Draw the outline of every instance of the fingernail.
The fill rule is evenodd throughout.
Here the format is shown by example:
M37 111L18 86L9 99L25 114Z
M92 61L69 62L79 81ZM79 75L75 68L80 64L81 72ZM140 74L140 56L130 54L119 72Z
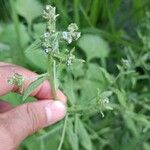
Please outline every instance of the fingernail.
M56 122L62 119L62 117L63 119L66 113L66 107L62 102L57 100L58 101L54 101L50 103L49 102L45 108L47 119L48 125Z

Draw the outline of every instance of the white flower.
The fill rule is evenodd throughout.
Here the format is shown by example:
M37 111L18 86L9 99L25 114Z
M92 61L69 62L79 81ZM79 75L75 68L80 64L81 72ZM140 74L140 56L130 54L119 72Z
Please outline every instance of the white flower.
M74 40L78 40L80 38L81 34L81 32L72 32L71 34Z
M51 35L50 34L49 32L45 32L44 35L45 38L47 38Z
M50 5L46 5L46 10L50 10Z
M72 38L69 38L68 41L69 44L73 43L72 42Z
M74 55L70 54L66 61L67 66L68 66L72 65L73 61L74 61L75 57Z
M48 53L49 51L48 47L47 49L46 47L44 50L45 53Z
M103 99L103 103L108 104L109 103L109 99L106 97Z
M69 44L72 43L73 40L71 34L68 32L64 31L63 33L62 31L62 36L64 40L66 40Z
M62 32L63 39L65 39L65 41L68 37L68 32L64 31L65 32Z

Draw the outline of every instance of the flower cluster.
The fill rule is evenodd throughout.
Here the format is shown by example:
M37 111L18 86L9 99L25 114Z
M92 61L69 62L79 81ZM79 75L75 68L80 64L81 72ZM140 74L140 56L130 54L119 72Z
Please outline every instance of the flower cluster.
M75 58L76 57L72 54L69 54L65 62L66 62L66 65L69 66L74 62Z
M23 84L25 79L24 78L23 76L17 73L16 72L13 76L8 79L8 82L9 84L17 86L20 90L21 93L23 89Z
M103 111L106 110L113 110L113 108L111 106L109 98L112 94L112 91L105 91L101 93L99 92L101 91L98 91L97 100L97 104L99 108L100 106L100 112L103 118L104 116L104 115Z
M44 51L44 52L48 54L48 53L55 52L55 53L59 51L58 37L58 33L54 33L52 34L49 32L45 32L42 38L42 48Z
M55 7L53 7L49 5L47 5L45 9L43 11L43 18L47 20L47 26L46 31L42 37L41 39L42 43L41 45L44 52L49 55L58 59L62 62L68 66L70 66L76 59L74 55L73 55L71 50L69 53L64 53L63 58L59 54L59 43L63 41L61 40L68 42L66 43L70 44L74 41L78 40L81 35L81 33L76 31L78 31L78 26L74 23L72 23L68 26L67 31L59 32L56 31L56 19L58 15L56 15L56 11Z
M43 12L43 18L44 18L51 21L55 21L55 20L58 15L55 15L56 8L51 6L52 5L46 5L45 11L44 9Z
M131 64L130 63L128 59L122 59L122 64L124 69L129 69Z
M73 41L78 40L81 35L81 34L82 33L78 32L77 33L78 27L75 23L73 23L69 25L67 29L69 30L67 31L62 32L62 37L66 42L67 40L68 44L72 43Z
M44 33L42 45L42 47L45 53L48 53L49 52L50 44L49 42L50 34L51 33L47 32L45 33Z
M46 7L43 11L42 16L43 14L43 18L47 20L47 25L48 23L47 28L47 30L51 32L55 32L55 25L56 19L59 15L60 14L56 14L56 8L51 6L52 5L46 5Z

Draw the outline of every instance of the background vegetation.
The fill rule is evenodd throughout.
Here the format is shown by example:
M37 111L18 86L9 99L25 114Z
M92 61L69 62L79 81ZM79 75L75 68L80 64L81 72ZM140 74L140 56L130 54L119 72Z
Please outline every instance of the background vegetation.
M72 114L69 118L66 130L66 135L63 144L63 150L112 150L150 150L150 63L150 0L0 0L0 61L14 63L23 66L39 73L45 72L45 60L40 51L32 52L25 51L29 45L33 43L45 30L45 24L41 18L41 11L45 4L50 4L57 7L57 10L60 15L57 23L59 31L65 29L71 23L76 21L82 33L82 36L77 43L72 43L77 46L76 53L78 57L86 60L86 63L72 66L69 75L63 70L59 78L61 82L60 86L68 97L69 105L75 105L79 108L84 105L89 111L84 113L81 111ZM26 139L19 149L24 150L45 150L49 149L53 150L57 149L61 136L62 129L64 120ZM102 115L102 107L97 112L88 107L89 101L99 93L103 93L102 101L108 99L113 110L104 110ZM23 103L20 95L11 93L1 98L8 100L15 106ZM62 50L66 48L62 44Z

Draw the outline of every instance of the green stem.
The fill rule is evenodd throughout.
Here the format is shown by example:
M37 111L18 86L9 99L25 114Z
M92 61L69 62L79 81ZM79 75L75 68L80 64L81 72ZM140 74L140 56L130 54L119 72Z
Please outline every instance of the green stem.
M75 105L68 108L67 111L69 114L82 113L86 112L87 110L89 113L89 109L91 111L94 107L96 111L97 108L99 108L99 105L95 104L88 104L88 105L86 108L83 104L83 106L77 106Z
M62 148L63 143L65 136L66 129L67 125L68 115L68 113L65 118L63 129L61 139L57 150L61 150Z
M47 68L48 78L49 82L52 89L52 94L53 92L54 99L57 99L57 84L56 69L56 63L52 56L50 55L52 54L48 54L48 70Z
M110 26L112 34L113 33L115 33L115 25L114 20L112 14L111 10L112 12L111 8L112 9L110 5L110 2L107 0L105 0L105 5L107 12L107 14Z
M84 18L87 22L90 27L94 27L93 26L90 19L83 6L81 5L80 4L80 9L84 17Z
M79 8L79 2L81 1L77 0L72 1L74 2L74 18L75 22L79 25L77 26L80 26L80 21Z
M56 100L57 98L57 89L58 91L57 81L56 68L56 62L57 61L53 60L53 75L54 89L54 93Z
M15 60L14 58L15 63L19 64L23 64L23 61L24 55L21 42L21 37L20 28L19 19L16 11L15 4L14 0L10 0L10 2L12 13L11 12L12 16L12 19L14 23L16 33L17 39L16 38L17 44L18 46L16 50L17 50L16 54L15 55Z
M102 3L98 0L93 0L91 6L90 19L93 26L96 26L96 24L99 18L99 12L101 11L101 7L100 3Z

